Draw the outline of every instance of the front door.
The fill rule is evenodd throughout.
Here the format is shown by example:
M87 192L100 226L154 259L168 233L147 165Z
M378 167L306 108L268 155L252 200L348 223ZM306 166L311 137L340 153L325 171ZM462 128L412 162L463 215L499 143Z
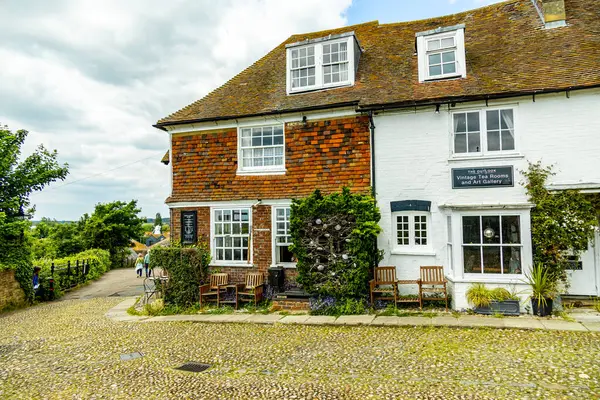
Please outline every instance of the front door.
M594 240L590 244L587 251L581 254L580 261L572 264L572 269L568 270L567 273L569 279L570 285L568 290L568 294L577 295L598 296L598 282L600 263L600 235L596 232Z

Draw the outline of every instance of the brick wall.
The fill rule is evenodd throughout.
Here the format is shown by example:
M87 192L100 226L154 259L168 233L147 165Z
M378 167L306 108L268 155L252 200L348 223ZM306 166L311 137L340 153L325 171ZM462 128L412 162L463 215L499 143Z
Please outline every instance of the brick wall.
M344 185L356 192L368 193L370 189L370 165L369 122L366 116L354 116L333 120L310 121L304 126L302 122L285 123L285 160L286 173L282 175L257 176L237 175L237 129L231 129L208 131L191 134L174 135L172 141L173 194L166 202L195 201L216 201L250 199L271 199L296 198L308 195L318 188L325 193L339 191Z
M0 311L7 306L12 306L10 305L18 306L24 303L25 299L24 293L19 284L16 280L14 276L14 271L10 270L6 270L4 271L0 271Z

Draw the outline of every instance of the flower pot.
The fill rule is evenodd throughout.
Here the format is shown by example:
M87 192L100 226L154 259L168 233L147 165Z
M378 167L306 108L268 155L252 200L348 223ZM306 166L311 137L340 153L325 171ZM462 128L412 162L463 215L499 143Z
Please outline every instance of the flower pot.
M492 301L489 307L476 307L474 311L479 314L491 315L500 313L501 314L511 316L520 316L520 302L517 300L505 300L503 301Z
M532 305L533 315L536 315L541 317L548 316L552 314L552 306L553 302L552 299L545 299L545 305L543 302L539 302L535 299L531 299Z

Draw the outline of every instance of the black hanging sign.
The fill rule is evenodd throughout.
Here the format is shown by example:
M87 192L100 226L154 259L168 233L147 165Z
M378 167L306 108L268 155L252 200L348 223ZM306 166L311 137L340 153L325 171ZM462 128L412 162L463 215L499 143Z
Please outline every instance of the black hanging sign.
M181 211L181 240L182 244L196 244L197 240L197 211Z
M463 168L456 168L452 169L452 185L453 189L483 188L496 187L510 187L514 186L514 175L512 166L501 166L499 167L485 167Z

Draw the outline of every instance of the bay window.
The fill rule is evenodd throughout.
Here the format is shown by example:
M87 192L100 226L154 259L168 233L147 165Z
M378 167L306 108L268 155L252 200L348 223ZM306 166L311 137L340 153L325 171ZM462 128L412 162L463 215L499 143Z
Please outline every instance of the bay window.
M462 220L462 242L464 272L471 274L522 274L522 252L521 223L519 215L463 215Z

